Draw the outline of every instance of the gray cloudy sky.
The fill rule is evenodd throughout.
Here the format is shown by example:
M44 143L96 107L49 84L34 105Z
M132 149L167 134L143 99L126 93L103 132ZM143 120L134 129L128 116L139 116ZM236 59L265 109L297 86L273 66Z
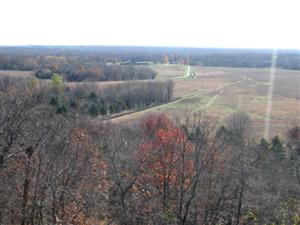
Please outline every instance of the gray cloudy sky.
M300 0L295 0L1 0L0 17L0 45L118 45L172 46L207 47L223 47L272 48L300 48Z

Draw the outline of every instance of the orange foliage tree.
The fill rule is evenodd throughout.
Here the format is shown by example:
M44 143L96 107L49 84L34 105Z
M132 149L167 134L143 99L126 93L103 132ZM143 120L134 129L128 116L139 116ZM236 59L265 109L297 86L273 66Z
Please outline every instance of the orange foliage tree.
M166 116L160 114L158 115L152 115L146 119L142 125L145 135L149 138L140 147L138 150L137 155L142 165L142 169L140 179L140 183L144 192L146 191L148 197L152 197L156 192L161 200L163 211L166 213L171 213L177 216L182 214L186 195L189 191L195 175L195 171L193 157L193 147L192 143L188 141L186 134L179 128L175 126Z

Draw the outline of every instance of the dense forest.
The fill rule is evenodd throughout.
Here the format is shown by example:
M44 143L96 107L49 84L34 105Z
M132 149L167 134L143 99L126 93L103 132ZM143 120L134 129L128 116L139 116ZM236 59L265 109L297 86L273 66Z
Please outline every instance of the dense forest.
M79 93L67 88L55 79L50 83L42 83L43 86L37 85L36 80L24 81L7 78L0 80L0 224L40 225L45 224L68 224L87 225L102 224L131 225L149 224L160 225L225 224L229 225L250 224L300 224L300 129L296 124L288 130L284 143L278 136L269 141L263 139L257 142L248 138L248 133L253 129L250 116L243 112L235 112L221 123L205 113L186 114L184 121L161 114L150 114L135 124L117 125L92 119L76 112L56 113L56 106L62 102L54 97L66 100L75 94L77 103L81 97L93 102L109 101L109 96L116 98L123 96L122 85L117 85L114 90L105 97L105 90L97 92L92 86L79 88ZM141 83L152 88L160 88L156 85L152 87L152 83ZM168 96L166 88L161 94ZM141 97L136 93L132 93L135 97ZM138 104L139 100L133 100L134 104Z
M132 78L125 76L121 78L113 78L109 76L110 70L117 70L121 67L106 67L102 64L143 65L153 63L169 63L174 64L179 63L183 64L207 66L236 67L255 67L259 68L271 66L272 56L272 50L256 49L212 49L190 48L173 48L151 47L124 47L118 46L114 47L104 46L73 46L68 47L64 46L59 46L55 47L51 46L46 47L36 46L30 46L28 47L0 47L0 69L5 70L33 70L42 76L47 76L47 71L51 70L53 72L61 73L68 77L72 80L77 79L77 75L84 73L88 79L97 80L103 80L118 79L127 80ZM300 54L295 50L277 50L277 68L300 70ZM153 79L153 73L149 71L136 71L136 79ZM131 70L131 67L124 70Z

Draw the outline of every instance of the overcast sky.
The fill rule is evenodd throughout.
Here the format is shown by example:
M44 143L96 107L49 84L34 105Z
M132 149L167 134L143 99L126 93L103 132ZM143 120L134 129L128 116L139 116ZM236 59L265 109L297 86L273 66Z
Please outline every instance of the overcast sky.
M0 0L0 45L123 45L205 47L264 48L300 48L300 0Z

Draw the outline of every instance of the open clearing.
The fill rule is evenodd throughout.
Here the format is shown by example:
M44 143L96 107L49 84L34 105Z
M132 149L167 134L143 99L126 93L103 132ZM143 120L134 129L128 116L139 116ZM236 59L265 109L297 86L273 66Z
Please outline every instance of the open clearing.
M109 121L116 123L131 122L135 121L151 112L161 112L176 117L181 117L192 112L205 111L211 116L224 120L232 113L238 111L245 111L249 113L252 119L253 129L253 138L263 134L268 94L270 68L233 68L211 67L192 67L189 69L195 73L195 77L187 79L187 67L180 65L154 65L150 66L158 72L158 79L174 79L175 84L174 95L178 100L142 111L115 118ZM271 118L271 135L277 134L284 137L289 124L294 123L299 120L300 106L300 71L278 69L276 73L273 100L273 106Z
M33 73L30 71L14 71L4 70L0 70L0 76L4 76L17 77L29 77L33 76Z

